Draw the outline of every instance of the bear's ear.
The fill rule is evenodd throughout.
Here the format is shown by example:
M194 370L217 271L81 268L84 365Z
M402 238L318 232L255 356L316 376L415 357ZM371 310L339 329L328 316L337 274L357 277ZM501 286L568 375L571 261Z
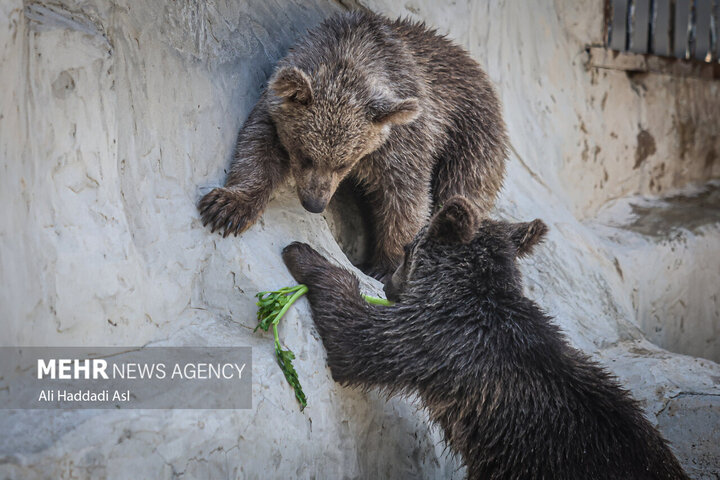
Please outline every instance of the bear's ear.
M392 124L400 125L409 123L415 120L420 112L419 101L415 98L411 97L401 100L386 98L378 98L371 101L368 107L370 120L375 123L383 125Z
M517 249L517 253L518 257L526 256L532 253L534 246L541 242L544 238L548 230L547 226L542 220L536 219L530 222L515 223L510 225L510 236Z
M472 241L476 233L479 226L479 216L474 206L466 199L457 195L448 200L439 212L436 213L430 222L428 233L430 237L440 243L447 244L455 244L459 243L466 244Z
M269 87L277 96L292 102L307 105L311 103L313 98L313 94L310 77L303 71L295 67L283 67L274 74L269 83Z

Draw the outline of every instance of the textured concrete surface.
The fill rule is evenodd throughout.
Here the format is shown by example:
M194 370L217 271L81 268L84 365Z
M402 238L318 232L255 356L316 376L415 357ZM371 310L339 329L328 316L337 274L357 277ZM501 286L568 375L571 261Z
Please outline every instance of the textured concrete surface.
M241 237L224 239L203 229L194 206L201 194L223 181L236 134L278 58L304 29L342 8L339 2L286 0L232 2L30 1L8 0L0 4L0 202L0 312L4 345L251 345L254 349L254 409L245 411L0 412L0 477L8 478L463 478L455 460L444 455L437 431L429 427L411 400L382 398L337 387L331 379L304 300L291 311L280 330L281 340L298 354L297 367L310 403L302 414L273 359L271 337L254 334L254 293L292 283L278 253L290 240L306 240L347 265L327 223L347 241L353 214L310 215L301 208L289 186L276 194L262 221ZM710 212L699 223L666 222L658 212L670 201L648 197L718 177L718 83L658 76L629 77L623 72L596 72L585 67L585 45L601 41L601 2L561 0L489 2L414 0L361 0L361 4L387 14L424 19L466 46L498 84L514 149L497 215L520 220L541 217L552 227L548 242L523 264L527 292L555 316L573 343L606 364L636 395L696 479L720 476L720 366L707 359L717 359L718 221ZM703 358L672 353L650 342ZM365 286L371 293L378 285L365 277ZM713 337L705 350L700 339ZM353 256L363 247L351 244Z
M618 272L631 295L638 323L649 340L671 351L702 357L720 362L720 182L710 182L702 188L695 187L663 198L640 196L627 197L609 202L589 225L607 241L607 247L613 251Z

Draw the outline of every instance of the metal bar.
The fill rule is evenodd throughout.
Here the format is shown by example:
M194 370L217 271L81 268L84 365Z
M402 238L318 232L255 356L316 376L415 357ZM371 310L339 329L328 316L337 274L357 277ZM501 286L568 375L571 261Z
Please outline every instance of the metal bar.
M675 16L673 41L674 49L673 47L674 56L678 58L685 59L687 55L688 50L690 15L690 0L676 0L675 5Z
M610 26L610 40L609 45L612 50L625 51L627 43L627 30L628 8L628 0L612 0L612 22Z
M653 55L646 55L627 52L618 52L602 47L590 47L588 65L593 68L632 72L649 72L681 77L691 77L711 80L715 79L720 80L720 64L716 63L678 61L673 57L664 57Z
M635 53L648 53L648 46L650 19L650 0L634 0L631 15L630 43L629 50Z
M694 0L695 16L695 30L693 56L696 60L705 60L710 50L710 28L712 9L712 0Z
M714 38L715 42L714 49L714 53L713 57L715 61L720 60L720 0L715 0L714 9Z
M671 36L670 13L670 0L654 0L654 16L652 24L651 42L652 48L652 52L657 55L664 56L671 56L670 40Z

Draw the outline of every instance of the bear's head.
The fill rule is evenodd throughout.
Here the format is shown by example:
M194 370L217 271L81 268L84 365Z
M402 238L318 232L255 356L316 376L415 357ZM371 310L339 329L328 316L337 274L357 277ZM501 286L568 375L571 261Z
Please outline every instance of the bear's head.
M360 75L353 75L351 69L320 67L317 72L309 74L294 66L286 66L279 69L271 78L269 84L270 111L280 140L289 155L291 171L295 179L300 200L304 208L313 213L319 213L323 211L339 184L353 169L361 158L378 149L389 138L392 126L410 123L418 116L419 108L417 98L398 99L390 93L367 85L367 79Z
M432 297L439 292L457 292L491 297L497 294L516 293L521 290L521 279L517 264L517 258L531 254L534 246L543 240L548 228L541 220L519 223L510 223L481 217L475 207L463 197L453 197L445 203L429 222L406 247L403 261L384 288L388 299L401 302L409 296Z

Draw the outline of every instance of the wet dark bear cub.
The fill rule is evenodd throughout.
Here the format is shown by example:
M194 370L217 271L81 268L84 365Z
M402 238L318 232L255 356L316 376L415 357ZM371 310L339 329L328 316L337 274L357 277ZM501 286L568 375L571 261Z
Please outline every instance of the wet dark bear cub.
M336 382L363 388L375 387L389 393L418 393L432 420L440 426L451 449L462 456L471 479L683 479L687 477L657 430L647 421L638 405L610 374L568 343L559 329L540 308L523 294L517 257L530 254L547 230L541 221L511 224L479 217L469 202L458 197L449 200L406 248L406 257L385 289L398 303L391 307L369 305L360 296L358 279L346 270L331 264L306 244L293 243L284 249L283 259L297 281L307 284L315 323L327 351L327 361Z
M358 185L370 207L375 243L369 269L379 279L393 273L402 256L402 248L429 219L433 206L444 202L454 195L462 194L485 210L493 205L504 176L507 146L506 131L500 103L489 79L467 52L427 26L407 20L392 20L367 12L352 12L327 19L301 39L279 63L264 92L239 133L235 155L224 187L210 191L198 204L204 224L217 231L238 234L254 223L263 211L273 190L290 175L294 178L300 203L312 213L322 212L343 179Z

